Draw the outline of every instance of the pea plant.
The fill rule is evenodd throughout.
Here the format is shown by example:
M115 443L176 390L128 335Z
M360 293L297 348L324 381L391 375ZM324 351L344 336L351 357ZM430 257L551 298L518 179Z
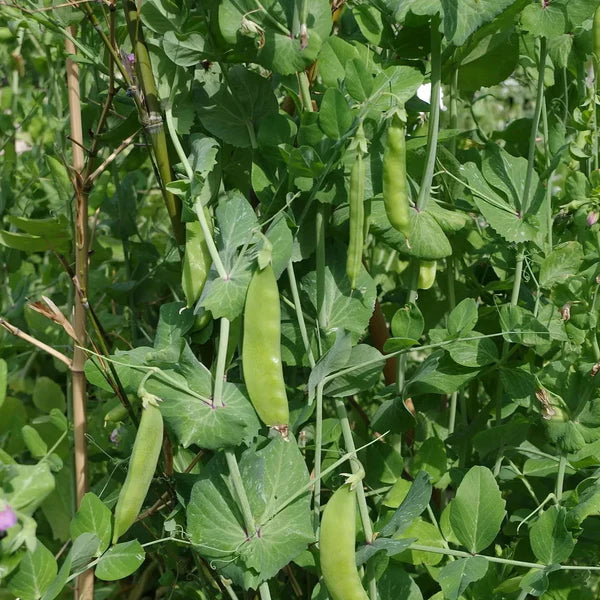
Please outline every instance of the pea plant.
M600 0L208 0L64 0L2 0L0 15L0 600L109 599L298 600L592 600L600 595L600 346L598 340L600 269L600 156L597 108L600 86Z

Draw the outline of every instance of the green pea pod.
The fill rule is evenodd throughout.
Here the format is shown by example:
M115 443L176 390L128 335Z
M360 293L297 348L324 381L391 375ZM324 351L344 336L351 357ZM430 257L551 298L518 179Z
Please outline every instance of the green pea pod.
M128 417L128 413L127 409L122 405L124 404L119 403L111 409L105 414L104 419L105 427L107 423L118 423L124 421Z
M281 334L279 293L276 278L272 267L270 264L262 270L256 270L248 287L244 313L242 360L244 378L250 399L261 420L268 426L277 427L283 431L289 425L289 411L281 359Z
M420 261L419 270L418 285L418 289L429 289L433 286L436 277L436 273L437 261Z
M349 221L349 242L347 256L346 270L352 289L356 289L356 283L361 269L365 230L365 208L364 204L366 171L362 153L359 148L350 176L349 203L350 210Z
M113 545L128 530L135 521L141 509L151 483L157 465L163 438L163 421L160 409L150 403L143 411L133 447L126 479L121 489L115 511L113 538Z
M405 126L398 116L394 115L388 128L383 160L383 198L387 216L392 227L401 232L405 237L410 238L410 211L406 170L406 155Z
M212 262L201 226L198 221L186 223L186 245L183 263L182 280L182 285L187 304L189 308L195 305L199 298L205 285ZM209 224L212 223L208 209L205 207L204 211Z
M336 490L325 507L321 521L320 536L320 562L323 578L330 596L332 600L369 600L362 585L355 562L356 512L356 493L349 484L344 484Z

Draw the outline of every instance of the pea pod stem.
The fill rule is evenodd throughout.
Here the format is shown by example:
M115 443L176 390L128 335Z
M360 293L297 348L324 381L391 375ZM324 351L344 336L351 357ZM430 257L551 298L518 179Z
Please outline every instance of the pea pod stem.
M303 343L307 354L309 365L312 370L316 363L310 344L303 312L300 300L297 283L293 266L293 262L290 260L287 267L287 272L294 305Z

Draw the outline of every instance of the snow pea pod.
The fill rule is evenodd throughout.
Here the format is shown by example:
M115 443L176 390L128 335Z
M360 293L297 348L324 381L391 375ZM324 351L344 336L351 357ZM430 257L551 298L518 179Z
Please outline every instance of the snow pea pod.
M418 289L429 289L434 285L436 275L437 261L420 261L419 269L418 284Z
M391 123L388 127L383 159L383 196L386 213L390 224L408 238L410 234L410 211L406 170L406 155L405 126L398 116L394 115Z
M200 223L196 221L186 223L186 242L182 274L182 285L188 308L192 308L199 299L207 279L212 262ZM212 221L208 210L205 206L204 211L209 225L212 230Z
M364 204L366 171L362 153L359 148L350 176L349 203L350 212L349 215L349 242L347 254L346 272L351 284L351 288L355 290L357 280L361 270L365 231L365 208Z
M271 427L277 427L285 435L289 420L289 411L281 359L281 334L279 293L275 274L270 264L263 269L255 271L248 288L245 305L244 314L242 360L244 378L250 399L258 415L265 424Z
M135 521L141 509L151 483L157 465L163 438L163 418L158 407L149 403L143 410L133 447L126 479L121 489L115 511L113 538L113 545L128 530Z
M356 512L356 493L349 484L344 484L332 495L323 512L320 531L320 561L322 574L330 596L332 600L369 600L361 582L355 562Z

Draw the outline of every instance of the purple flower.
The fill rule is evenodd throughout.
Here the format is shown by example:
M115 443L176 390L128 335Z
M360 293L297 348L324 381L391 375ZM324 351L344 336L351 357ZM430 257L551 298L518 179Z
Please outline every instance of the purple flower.
M14 526L17 522L17 515L7 503L4 509L0 511L0 530L1 532L5 531Z
M130 64L133 65L135 62L135 54L131 53L129 53L128 55L127 53L127 58Z
M593 211L591 211L587 216L586 222L587 222L588 227L591 227L598 222L598 220L599 216L597 212Z
M119 443L120 439L120 435L119 428L114 428L110 435L110 442L116 445Z

